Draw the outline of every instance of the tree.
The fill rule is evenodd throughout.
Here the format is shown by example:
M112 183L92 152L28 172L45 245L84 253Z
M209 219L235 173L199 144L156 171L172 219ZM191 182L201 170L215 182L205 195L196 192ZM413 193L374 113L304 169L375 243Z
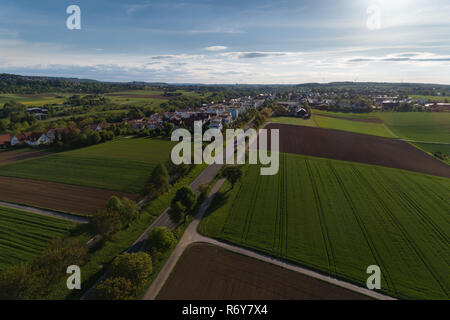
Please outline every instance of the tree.
M121 221L123 226L127 226L133 221L136 219L139 213L139 208L135 201L131 200L127 198L122 198L120 211L119 212Z
M0 300L29 300L38 299L43 293L46 287L45 279L41 277L33 270L31 265L27 263L20 264L11 266L4 270L0 274Z
M170 209L169 210L169 216L172 221L176 223L180 223L183 219L184 222L185 218L187 209L185 206L184 207L180 201L178 201L173 204L172 204Z
M167 169L164 164L158 164L154 169L152 172L149 183L149 191L152 195L156 197L168 191L169 187L169 183L170 177L168 173Z
M69 238L65 239L58 239L53 241L50 245L33 263L33 268L38 271L39 276L46 280L48 285L55 282L66 274L67 267L71 265L81 265L86 262L88 255L88 247L81 240L73 238Z
M133 285L131 281L125 278L121 277L117 277L115 278L108 278L99 284L95 289L93 294L93 298L97 300L130 300L134 299L134 294L135 290Z
M122 198L122 200L115 196L112 196L108 201L106 206L106 210L113 211L118 213L123 227L128 226L137 216L138 212L138 208L137 204L133 201L127 198Z
M197 196L191 188L187 187L183 187L177 191L175 196L171 202L171 210L174 214L177 212L184 211L184 216L180 216L180 221L186 215L191 214L196 204L197 200ZM174 219L173 222L180 222L175 219Z
M159 228L154 228L149 231L147 236L146 243L147 247L148 247L153 259L158 259L160 255L166 252L173 246L176 241L175 237L172 232L171 232L165 227L157 227Z
M208 191L208 185L204 184L200 184L198 188L199 193L200 193L198 197L198 201L202 202L205 198L206 199Z
M112 263L110 268L109 273L111 277L120 278L124 278L131 281L131 282L136 289L141 287L146 281L150 276L152 272L152 260L148 254L144 252L139 252L137 253L124 253L118 256Z
M236 182L240 180L243 174L242 169L240 166L228 166L223 170L222 175L224 177L231 183L232 187L231 189L233 189Z
M92 218L90 222L94 232L99 234L106 238L110 238L111 236L122 228L122 225L119 212L114 210L103 209L105 210L98 211Z
M170 136L172 133L174 129L174 124L169 122L166 122L164 125L164 132L166 136Z

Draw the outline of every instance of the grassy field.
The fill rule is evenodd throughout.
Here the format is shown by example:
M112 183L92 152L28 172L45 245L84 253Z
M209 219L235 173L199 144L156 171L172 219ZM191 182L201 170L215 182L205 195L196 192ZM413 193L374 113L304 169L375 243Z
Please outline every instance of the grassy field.
M444 144L424 143L413 143L411 144L426 152L430 154L430 155L434 155L436 153L440 152L442 156L441 156L440 160L450 165L450 144Z
M334 112L326 111L315 109L312 110L313 115L326 115L336 117L348 118L357 119L377 119L376 113L362 113L342 112Z
M63 220L12 209L0 207L0 270L8 266L30 260L44 250L52 239L59 238L65 236L75 226L70 222Z
M450 100L450 96L435 96L417 95L412 95L409 97L420 99L431 102L449 102Z
M448 272L450 257L448 249L450 203L448 199L450 180L411 172L375 166L286 154L280 154L280 172L274 176L261 176L258 166L246 166L243 181L230 190L230 185L225 185L215 199L211 210L201 223L199 229L203 234L248 247L319 270L334 277L340 277L364 286L367 278L366 269L369 265L378 265L382 272L382 291L400 298L428 298L449 299L450 279Z
M323 128L340 130L383 137L394 138L395 134L390 131L383 123L365 122L334 118L323 116L317 115L313 115L313 118L317 125L319 127Z
M272 117L270 122L287 124L308 126L326 128L365 134L392 138L397 137L384 123L356 121L350 119L361 120L369 120L378 119L376 114L362 113L364 114L354 113L348 113L330 112L317 110L313 110L313 113L311 119L306 120L294 117Z
M446 112L380 112L382 113L377 113L378 117L398 136L402 138L420 141L437 142L443 142L450 143L450 113Z
M63 103L65 99L64 96L69 96L66 94L57 94L62 98L57 98L56 95L49 96L31 95L27 95L5 94L0 94L0 106L3 107L3 104L9 101L13 100L26 105L38 106L42 106L46 104L58 104Z
M313 119L305 119L294 117L273 117L269 120L272 122L276 123L287 124L298 125L315 127L317 125L316 124Z
M128 192L139 192L144 186L155 165L170 158L171 147L176 143L164 140L144 138L137 139L119 139L114 141L76 150L56 154L46 157L8 165L0 166L0 175L49 181Z

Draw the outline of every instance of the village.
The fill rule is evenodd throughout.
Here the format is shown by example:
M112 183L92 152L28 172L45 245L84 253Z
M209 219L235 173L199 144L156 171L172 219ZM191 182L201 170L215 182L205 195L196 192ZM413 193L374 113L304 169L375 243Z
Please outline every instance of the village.
M201 121L203 126L220 130L231 127L238 117L243 113L251 108L258 108L265 100L256 100L249 97L241 97L243 98L232 99L228 102L203 104L200 108L196 108L171 112L155 113L147 117L141 117L132 119L126 118L117 123L111 123L107 122L89 125L89 129L95 132L100 132L111 127L113 125L126 127L137 134L147 130L151 132L156 131L160 132L169 123L173 125L173 129L182 128L193 128L194 121ZM83 129L70 126L61 128L53 128L46 131L20 133L11 135L7 134L0 135L0 148L4 148L20 146L26 146L35 147L44 145L50 145L57 140L62 140L65 135L72 130ZM36 113L40 116L48 114L44 108L29 108L26 112Z

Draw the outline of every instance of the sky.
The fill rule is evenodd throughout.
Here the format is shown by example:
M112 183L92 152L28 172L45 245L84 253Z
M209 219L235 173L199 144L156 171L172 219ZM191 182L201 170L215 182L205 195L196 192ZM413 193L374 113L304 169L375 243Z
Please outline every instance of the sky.
M72 77L110 81L136 81L182 83L229 84L289 84L313 82L352 81L409 82L450 84L450 0L277 0L184 0L1 0L0 5L0 72L27 75ZM65 11L73 4L80 8L81 29L68 29L66 22L71 15Z

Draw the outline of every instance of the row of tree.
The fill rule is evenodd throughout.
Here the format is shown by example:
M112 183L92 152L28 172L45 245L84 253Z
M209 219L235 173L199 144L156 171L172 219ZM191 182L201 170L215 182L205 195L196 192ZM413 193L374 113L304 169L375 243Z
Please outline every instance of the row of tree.
M88 253L88 247L78 239L70 238L62 239L54 240L51 244L40 256L29 262L18 264L7 268L0 273L0 300L23 300L40 299L46 296L50 291L52 286L59 282L66 275L67 267L71 265L82 265L87 261Z

